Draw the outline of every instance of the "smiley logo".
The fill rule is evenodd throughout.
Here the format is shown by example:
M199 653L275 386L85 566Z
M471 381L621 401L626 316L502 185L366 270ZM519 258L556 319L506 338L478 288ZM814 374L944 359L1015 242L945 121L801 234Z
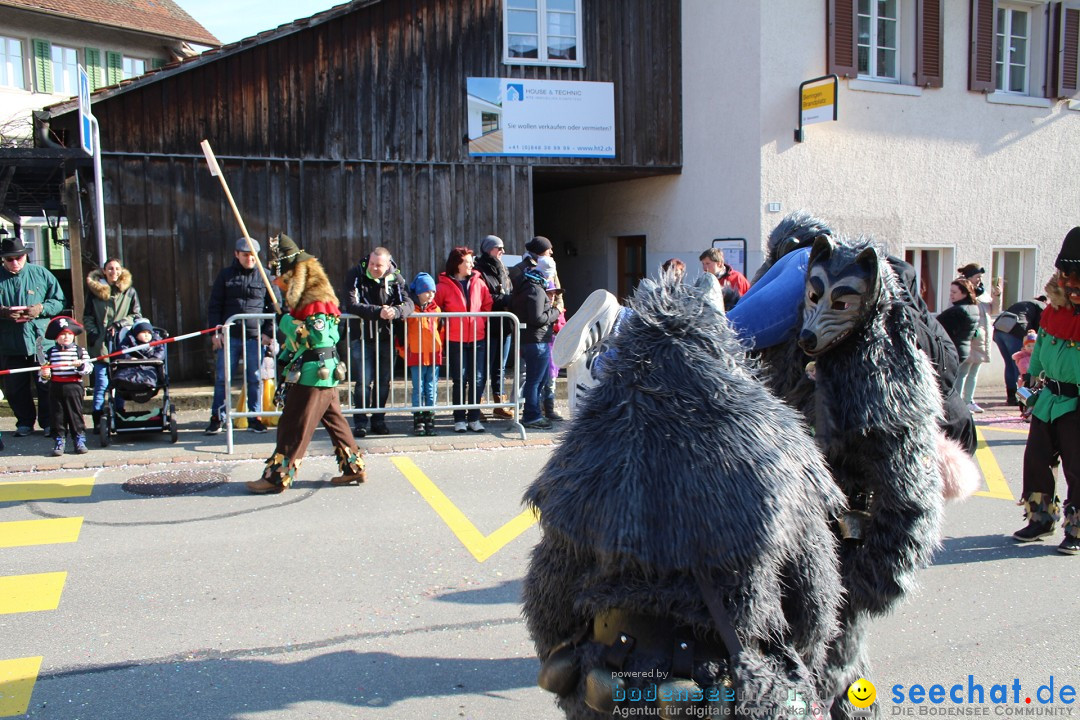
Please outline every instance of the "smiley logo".
M849 701L855 706L859 708L867 708L875 702L876 698L876 689L874 685L866 679L860 678L849 687L847 694Z

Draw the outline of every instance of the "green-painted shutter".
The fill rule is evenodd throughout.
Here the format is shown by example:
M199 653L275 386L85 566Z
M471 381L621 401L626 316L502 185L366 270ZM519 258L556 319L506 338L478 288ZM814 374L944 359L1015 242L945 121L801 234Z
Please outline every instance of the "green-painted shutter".
M122 54L116 52L106 51L106 83L109 85L117 84L123 80L123 73Z
M151 58L151 69L158 69L164 67L167 63L167 61L160 58Z
M49 41L38 39L32 40L34 56L34 67L37 80L36 86L38 91L42 93L52 93L54 88L51 55L51 45Z
M99 49L86 47L84 51L86 64L86 70L89 78L90 90L93 91L103 86L103 70L101 62L101 52Z

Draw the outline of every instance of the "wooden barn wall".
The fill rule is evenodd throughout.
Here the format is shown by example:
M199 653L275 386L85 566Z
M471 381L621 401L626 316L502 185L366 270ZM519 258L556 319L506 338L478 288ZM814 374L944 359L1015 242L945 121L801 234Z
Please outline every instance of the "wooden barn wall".
M208 138L219 155L251 157L603 167L676 167L681 164L680 2L676 0L584 0L582 47L587 65L583 68L502 65L502 0L384 0L322 24L251 47L94 104L105 150L155 154L197 154L199 140ZM612 82L615 86L617 158L613 159L555 158L470 158L464 138L466 131L465 78L473 76Z
M440 273L451 248L458 245L476 246L479 238L495 230L507 237L527 238L532 224L531 168L520 166L262 160L224 162L222 168L251 235L263 242L271 235L284 231L321 259L334 283L340 287L348 269L379 245L389 248L403 273L409 278L421 271ZM129 156L107 164L106 193L111 199L106 211L109 254L121 254L150 319L176 334L206 327L206 307L212 282L221 268L232 262L232 247L240 232L218 181L207 173L203 159ZM210 374L209 343L196 340L173 345L170 356L174 378L199 378ZM465 197L478 198L477 202L460 202Z
M284 231L323 260L332 279L341 283L348 268L378 244L389 247L405 274L441 271L449 249L457 244L475 247L483 234L500 234L515 253L533 233L533 174L537 168L673 171L681 165L680 0L584 0L584 69L502 65L502 0L383 0L290 35L258 42L239 52L95 102L104 151L107 246L130 266L146 313L174 334L204 328L208 293L216 273L232 260L231 247L240 233L217 179L209 175L198 144L209 139L252 236L261 240ZM614 82L617 156L613 159L537 158L469 158L464 138L467 130L465 77L494 76ZM209 342L189 341L171 349L174 378L209 378ZM76 137L73 112L56 120Z

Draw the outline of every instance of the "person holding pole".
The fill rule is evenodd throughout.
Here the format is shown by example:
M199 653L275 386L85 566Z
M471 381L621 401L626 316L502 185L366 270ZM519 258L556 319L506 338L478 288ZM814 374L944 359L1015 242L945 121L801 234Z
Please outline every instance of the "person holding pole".
M223 324L230 316L242 313L269 313L277 302L256 270L257 254L261 248L258 242L250 238L240 238L235 245L233 263L219 272L212 289L208 309L208 324L212 327ZM246 401L249 412L258 412L262 395L259 372L262 358L260 340L262 345L270 345L273 329L272 320L252 320L241 321L231 329L229 353L234 373L241 362L247 382ZM212 346L215 353L215 385L210 422L204 434L210 435L221 432L226 399L223 342L223 332L219 329L212 337ZM257 433L266 433L266 427L259 417L249 419L248 428Z
M273 454L267 460L261 478L245 483L249 491L256 494L279 494L292 484L316 428L320 421L330 436L341 475L332 479L331 484L340 486L363 483L366 478L364 462L340 406L338 386L347 374L335 348L340 338L340 311L337 297L318 259L300 249L288 235L280 235L270 243L277 275L276 284L284 291L288 313L281 316L278 327L285 338L278 361L284 365L283 378L284 405L277 429L277 441Z

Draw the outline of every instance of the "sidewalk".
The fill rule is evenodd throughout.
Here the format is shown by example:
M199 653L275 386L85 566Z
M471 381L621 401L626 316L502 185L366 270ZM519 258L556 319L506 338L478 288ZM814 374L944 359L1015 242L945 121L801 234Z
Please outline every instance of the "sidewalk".
M271 427L265 435L234 428L234 453L226 454L226 434L204 436L214 388L201 383L174 383L170 388L170 398L178 409L179 441L172 445L168 433L112 435L109 448L102 448L100 440L88 426L89 454L74 455L70 441L65 456L51 458L52 441L36 429L33 435L16 438L10 411L0 419L5 450L0 453L0 474L89 470L105 467L141 466L168 463L233 463L243 461L263 461L274 451L277 428ZM524 441L509 420L490 418L484 422L486 433L454 433L450 412L438 413L435 436L413 436L411 413L387 413L386 418L391 434L383 436L371 435L356 441L365 455L375 455L553 445L568 421L556 422L550 430L529 429ZM306 457L331 457L333 449L324 429L315 432ZM559 377L556 388L558 412L568 418L565 379ZM403 384L399 381L394 391L401 398ZM85 421L90 422L89 405ZM160 408L160 397L154 400ZM8 411L6 401L0 403Z

